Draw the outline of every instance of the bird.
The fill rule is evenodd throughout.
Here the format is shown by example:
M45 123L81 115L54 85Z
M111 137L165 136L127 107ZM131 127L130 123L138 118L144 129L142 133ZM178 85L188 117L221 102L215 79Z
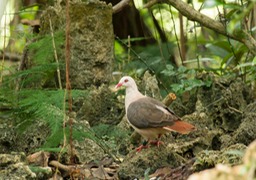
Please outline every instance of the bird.
M159 147L160 144L163 144L163 142L159 140L162 135L167 133L171 131L175 131L182 134L187 134L190 132L195 130L195 126L187 122L181 120L174 112L161 102L153 98L145 96L139 91L135 81L132 77L128 76L123 76L115 87L118 90L121 86L125 87L125 109L127 120L131 127L144 138L144 143L135 150L138 152L145 148L148 148L148 143L155 144Z

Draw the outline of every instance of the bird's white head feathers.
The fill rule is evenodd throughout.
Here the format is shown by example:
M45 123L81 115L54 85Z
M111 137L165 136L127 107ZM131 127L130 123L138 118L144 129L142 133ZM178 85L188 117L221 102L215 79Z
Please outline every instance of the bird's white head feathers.
M137 86L133 78L129 76L125 76L121 78L119 82L115 87L115 88L119 88L119 87L123 86L127 88L136 88L137 90Z
M136 84L133 78L129 76L125 76L121 78L119 82L115 87L117 89L122 86L123 86L126 88L125 103L125 107L127 113L127 109L130 104L135 101L139 99L144 97L144 95L143 95L139 92Z

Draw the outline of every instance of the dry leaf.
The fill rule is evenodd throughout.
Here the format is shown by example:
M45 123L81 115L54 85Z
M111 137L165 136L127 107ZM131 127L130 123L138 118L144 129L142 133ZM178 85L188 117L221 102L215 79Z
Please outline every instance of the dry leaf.
M38 151L40 152L37 152L28 156L27 155L27 160L29 164L33 164L45 167L49 166L48 165L48 160L50 156L50 153L48 152Z
M92 173L94 177L101 179L105 179L110 180L108 179L113 179L113 177L110 177L106 171L103 167L102 165L100 166L93 171Z

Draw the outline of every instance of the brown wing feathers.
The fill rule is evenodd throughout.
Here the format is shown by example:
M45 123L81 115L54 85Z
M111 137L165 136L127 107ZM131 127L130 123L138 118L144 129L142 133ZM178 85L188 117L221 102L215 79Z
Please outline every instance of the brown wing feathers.
M127 110L127 117L131 124L136 127L141 129L162 127L167 130L174 131L184 134L188 133L194 129L194 126L188 123L181 121L179 117L174 114L174 113L161 103L151 98L146 97L138 100L130 104ZM163 108L162 110L160 109Z
M156 105L148 101L148 98L142 98L130 104L127 110L127 117L130 123L136 127L139 128L143 129L148 128L153 128L173 125L175 119L177 119L176 117L172 117L172 115L167 114L160 110L161 109L156 108Z

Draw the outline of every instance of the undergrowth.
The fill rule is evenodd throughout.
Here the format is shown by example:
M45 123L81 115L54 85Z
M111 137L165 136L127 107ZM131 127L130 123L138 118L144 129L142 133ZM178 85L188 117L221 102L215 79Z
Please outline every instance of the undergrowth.
M49 129L49 133L46 138L42 147L37 148L52 150L59 150L58 147L63 144L64 136L69 137L68 120L68 106L67 93L65 89L59 89L56 82L56 72L58 68L64 73L64 63L62 59L59 63L54 57L54 53L61 54L64 42L64 36L63 32L55 32L55 41L56 49L53 48L52 39L51 35L33 37L30 44L26 48L23 61L25 65L22 69L9 75L4 77L3 81L0 87L0 108L5 110L0 113L0 118L6 118L11 119L18 135L28 131L31 126L39 121L45 122ZM93 138L93 134L85 130L78 129L74 126L73 133L74 139L81 140L85 137ZM88 91L84 90L72 90L72 98L74 102L78 98L86 98Z

